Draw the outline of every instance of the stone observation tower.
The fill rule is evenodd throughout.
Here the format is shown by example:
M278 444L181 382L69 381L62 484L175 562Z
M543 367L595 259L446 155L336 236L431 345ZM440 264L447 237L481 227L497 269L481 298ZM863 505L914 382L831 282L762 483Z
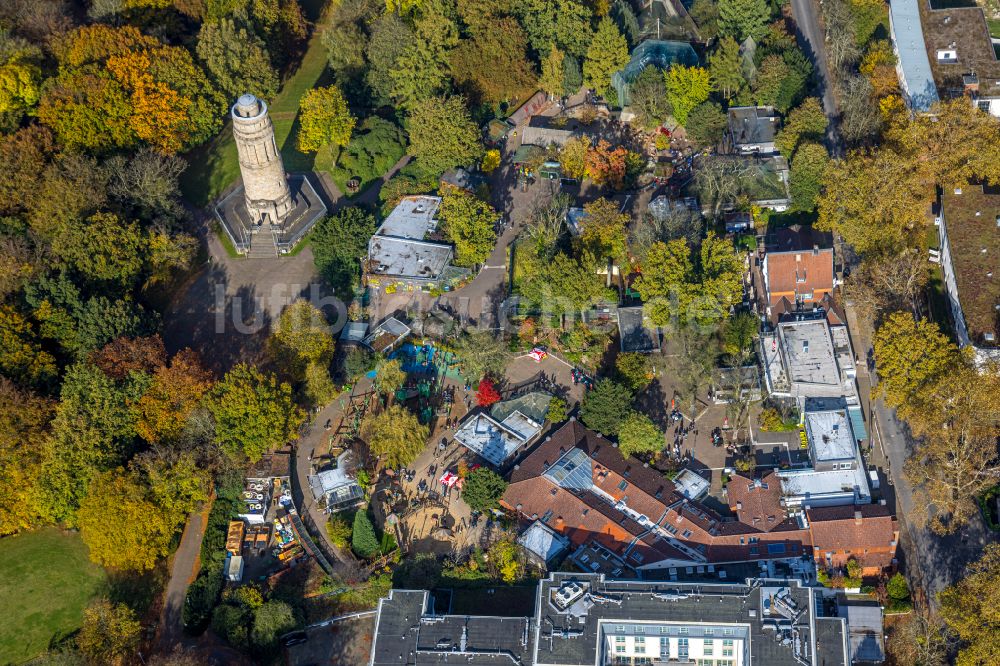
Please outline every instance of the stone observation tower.
M238 98L232 109L233 132L237 148L247 210L253 222L258 225L266 224L280 226L295 206L283 166L282 158L275 141L273 125L269 117L267 104L251 94L244 94Z
M216 216L236 252L250 258L271 258L289 253L305 236L312 227L326 212L326 206L311 183L307 173L286 175L266 103L251 94L243 94L230 109L242 181L215 205Z

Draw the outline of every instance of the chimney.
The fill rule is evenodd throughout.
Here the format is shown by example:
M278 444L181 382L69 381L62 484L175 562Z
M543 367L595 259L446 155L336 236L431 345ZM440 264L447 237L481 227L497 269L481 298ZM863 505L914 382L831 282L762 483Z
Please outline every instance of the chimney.
M854 521L855 525L861 525L863 521L862 514L861 510L856 510L854 513Z
M560 528L562 528L564 523L563 517L562 516L558 516L556 520L556 526Z

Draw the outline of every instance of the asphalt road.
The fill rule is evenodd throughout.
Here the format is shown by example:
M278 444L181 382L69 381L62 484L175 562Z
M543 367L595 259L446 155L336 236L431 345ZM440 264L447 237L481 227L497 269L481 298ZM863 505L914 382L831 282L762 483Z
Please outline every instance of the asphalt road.
M840 157L843 151L838 129L840 115L830 79L825 50L825 33L820 24L817 6L813 0L791 0L792 14L797 27L797 39L799 44L814 63L817 90L821 94L824 110L829 121L826 138L829 150L834 157Z
M924 508L924 500L915 490L914 485L903 473L905 462L909 458L915 444L905 424L897 419L895 411L888 409L880 398L871 403L872 378L863 363L858 368L857 382L862 404L871 408L870 414L874 423L867 424L877 437L876 450L868 461L879 467L882 476L890 480L891 504L900 522L900 547L908 579L922 588L932 606L936 606L936 594L961 578L967 565L979 558L985 545L997 541L997 536L989 532L979 514L975 514L968 525L951 535L940 536L923 526L919 517ZM848 321L855 352L864 359L870 347L869 342L860 335L860 328L852 309L847 306Z

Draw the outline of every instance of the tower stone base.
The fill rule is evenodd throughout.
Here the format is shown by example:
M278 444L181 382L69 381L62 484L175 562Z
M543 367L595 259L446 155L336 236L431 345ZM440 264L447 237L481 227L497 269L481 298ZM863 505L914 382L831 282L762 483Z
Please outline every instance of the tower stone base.
M216 216L237 252L246 256L254 244L273 246L275 256L289 253L319 219L326 214L327 208L306 174L288 175L289 196L287 200L288 204L283 215L278 214L279 208L273 207L263 211L269 214L265 224L261 224L261 208L249 209L245 187L241 184L215 205ZM254 256L264 256L255 251Z

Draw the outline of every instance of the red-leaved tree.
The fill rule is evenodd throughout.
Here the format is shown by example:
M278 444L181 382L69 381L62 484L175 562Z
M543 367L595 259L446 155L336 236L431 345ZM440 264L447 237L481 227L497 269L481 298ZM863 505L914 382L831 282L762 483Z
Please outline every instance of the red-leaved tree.
M501 397L494 384L490 379L483 379L479 384L476 396L477 404L481 407L487 407L499 401Z

